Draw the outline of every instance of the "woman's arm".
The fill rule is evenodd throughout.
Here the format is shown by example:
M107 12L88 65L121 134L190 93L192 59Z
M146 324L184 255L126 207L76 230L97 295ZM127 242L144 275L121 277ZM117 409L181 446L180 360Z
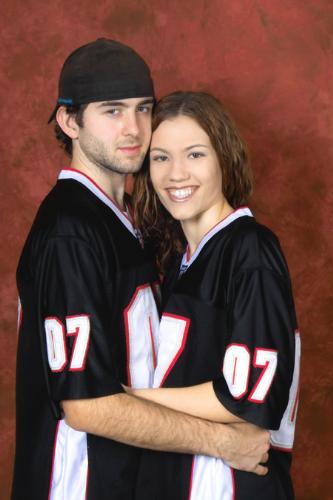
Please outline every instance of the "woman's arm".
M216 396L211 382L207 382L202 384L194 386L181 388L167 388L145 389L135 389L128 387L124 387L127 393L156 403L174 410L215 422L226 423L232 423L243 422L245 421L229 412L221 403Z

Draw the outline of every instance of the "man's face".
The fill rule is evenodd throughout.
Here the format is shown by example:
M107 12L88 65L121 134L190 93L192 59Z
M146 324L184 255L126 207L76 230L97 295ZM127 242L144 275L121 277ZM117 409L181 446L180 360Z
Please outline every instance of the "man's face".
M132 98L121 100L90 103L85 110L83 116L83 126L79 128L77 139L73 140L73 155L85 164L89 164L121 174L127 174L136 172L140 169L148 148L151 136L151 119L153 103L153 97L145 98Z

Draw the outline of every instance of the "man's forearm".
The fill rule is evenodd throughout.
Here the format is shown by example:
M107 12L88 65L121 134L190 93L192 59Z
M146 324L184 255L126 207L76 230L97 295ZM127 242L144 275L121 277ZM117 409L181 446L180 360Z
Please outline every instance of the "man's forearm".
M218 457L224 457L223 451L228 448L229 431L225 426L214 424L210 422L168 409L157 404L126 394L119 394L114 396L85 400L63 402L67 423L76 429L139 447L167 451L171 451L194 454L205 454Z
M269 446L269 433L251 424L242 424L225 425L204 420L172 410L151 402L126 394L119 394L111 396L82 400L63 401L63 407L67 423L75 429L107 438L134 446L156 450L195 454L202 454L222 458L231 466L238 469L254 472L261 475L266 473L268 469L258 464L267 460L267 453Z

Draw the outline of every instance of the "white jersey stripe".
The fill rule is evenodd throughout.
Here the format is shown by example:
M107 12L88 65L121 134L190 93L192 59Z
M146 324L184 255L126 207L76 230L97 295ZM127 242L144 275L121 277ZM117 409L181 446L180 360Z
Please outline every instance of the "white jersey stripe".
M193 467L189 500L234 500L235 496L234 488L233 471L229 466L225 464L223 460L200 455L194 457L194 462Z
M130 219L104 191L90 178L85 174L76 170L72 169L62 169L57 179L72 179L78 181L86 187L92 192L104 203L114 212L119 219L132 234L137 238L137 234Z
M20 329L22 321L22 307L20 297L18 297L18 301L17 324L17 334L19 334Z
M77 431L68 426L63 419L58 425L54 453L50 491L48 500L86 500L86 495L88 468L87 441L86 433Z

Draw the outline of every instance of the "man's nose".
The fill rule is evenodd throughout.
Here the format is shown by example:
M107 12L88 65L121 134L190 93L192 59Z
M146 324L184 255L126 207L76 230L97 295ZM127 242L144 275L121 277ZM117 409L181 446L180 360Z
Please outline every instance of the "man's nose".
M139 134L138 117L136 113L134 112L129 112L126 117L123 129L124 135L127 135L136 136Z

